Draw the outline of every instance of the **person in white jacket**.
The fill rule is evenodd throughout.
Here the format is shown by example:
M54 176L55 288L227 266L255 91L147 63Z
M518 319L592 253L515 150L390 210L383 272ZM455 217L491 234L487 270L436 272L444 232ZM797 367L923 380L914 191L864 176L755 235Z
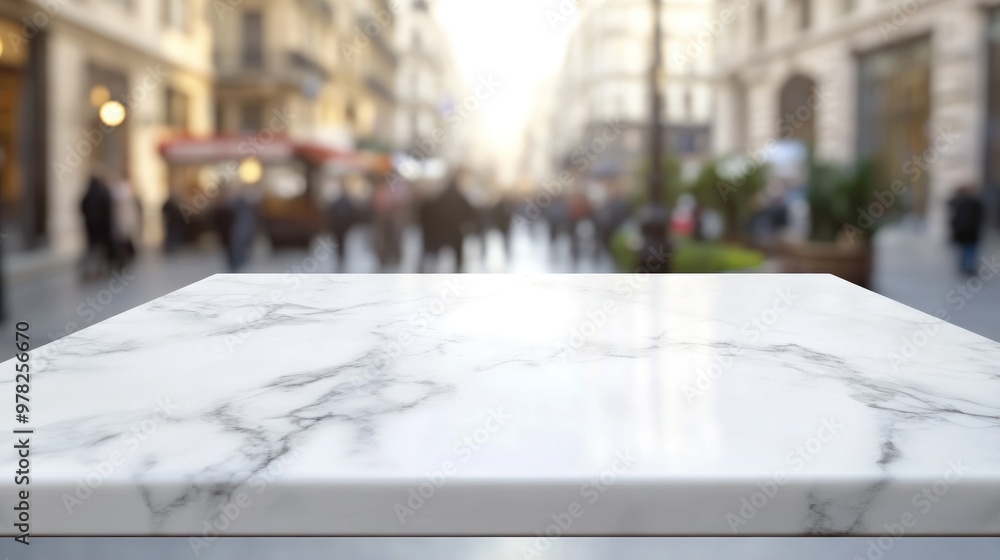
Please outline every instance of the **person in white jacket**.
M122 268L131 262L136 254L136 243L139 237L141 226L141 212L138 200L130 183L125 178L120 178L112 182L111 192L112 200L112 265L117 268Z

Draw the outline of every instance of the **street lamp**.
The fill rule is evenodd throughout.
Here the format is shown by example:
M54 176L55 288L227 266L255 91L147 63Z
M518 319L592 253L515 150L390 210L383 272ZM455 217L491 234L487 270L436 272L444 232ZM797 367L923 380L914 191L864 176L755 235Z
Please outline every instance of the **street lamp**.
M253 157L249 157L241 161L237 169L237 175L241 182L248 185L253 185L259 182L263 174L263 167L260 161Z
M100 107L99 112L99 117L102 123L107 126L113 128L122 124L126 116L126 110L123 104L117 101L112 100L104 102Z
M650 118L650 170L648 199L640 213L642 244L639 256L639 263L646 271L662 273L670 271L669 213L665 200L665 183L663 169L663 132L661 124L661 101L660 82L663 75L662 54L661 0L652 0L653 22L652 62L649 77L651 113Z

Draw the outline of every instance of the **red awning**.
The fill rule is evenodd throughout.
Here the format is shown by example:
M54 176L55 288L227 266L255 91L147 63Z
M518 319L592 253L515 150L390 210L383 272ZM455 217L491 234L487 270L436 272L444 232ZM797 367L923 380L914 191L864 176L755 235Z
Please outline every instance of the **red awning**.
M186 137L174 138L161 143L159 149L161 155L167 163L174 165L208 165L241 160L253 157L264 163L284 163L295 157L295 145L289 138L282 136L258 136L236 136Z
M344 150L335 149L324 145L311 143L297 143L295 147L296 156L303 160L316 165L333 164L342 165L346 167L360 167L361 163L357 153Z
M376 167L369 154L337 149L326 145L310 142L296 142L285 136L267 138L259 136L222 136L173 138L161 143L159 149L161 155L169 165L211 165L255 157L265 164L280 164L295 160L300 160L318 166L351 171L364 171Z

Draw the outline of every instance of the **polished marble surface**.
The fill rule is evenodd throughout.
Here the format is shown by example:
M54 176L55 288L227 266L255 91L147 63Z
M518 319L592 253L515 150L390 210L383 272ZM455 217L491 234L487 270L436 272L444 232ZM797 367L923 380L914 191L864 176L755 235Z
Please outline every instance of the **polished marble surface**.
M32 532L38 535L193 535L209 541L220 535L635 535L1000 534L1000 345L830 276L816 275L493 275L217 275L64 338L55 351L33 351ZM0 461L13 474L15 455L7 452ZM12 395L12 373L1 385ZM3 495L16 490L9 476Z
M141 558L147 560L284 560L290 557L300 560L507 560L520 559L559 560L802 560L937 560L957 558L964 560L996 560L1000 555L1000 538L909 538L881 540L875 537L813 537L809 538L777 537L564 537L545 544L545 550L539 549L537 539L526 537L315 537L230 538L220 539L205 548L193 548L191 539L181 537L109 538L38 538L28 547L0 542L0 554L9 554L10 560L97 560Z

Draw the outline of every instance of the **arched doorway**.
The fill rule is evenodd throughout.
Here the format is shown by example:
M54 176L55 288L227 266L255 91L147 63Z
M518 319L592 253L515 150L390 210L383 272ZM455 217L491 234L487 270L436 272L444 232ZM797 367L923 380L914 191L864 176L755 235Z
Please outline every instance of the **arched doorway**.
M810 147L814 145L816 134L816 126L818 103L817 89L814 80L801 74L792 75L785 83L780 90L778 138L782 140L797 140Z

